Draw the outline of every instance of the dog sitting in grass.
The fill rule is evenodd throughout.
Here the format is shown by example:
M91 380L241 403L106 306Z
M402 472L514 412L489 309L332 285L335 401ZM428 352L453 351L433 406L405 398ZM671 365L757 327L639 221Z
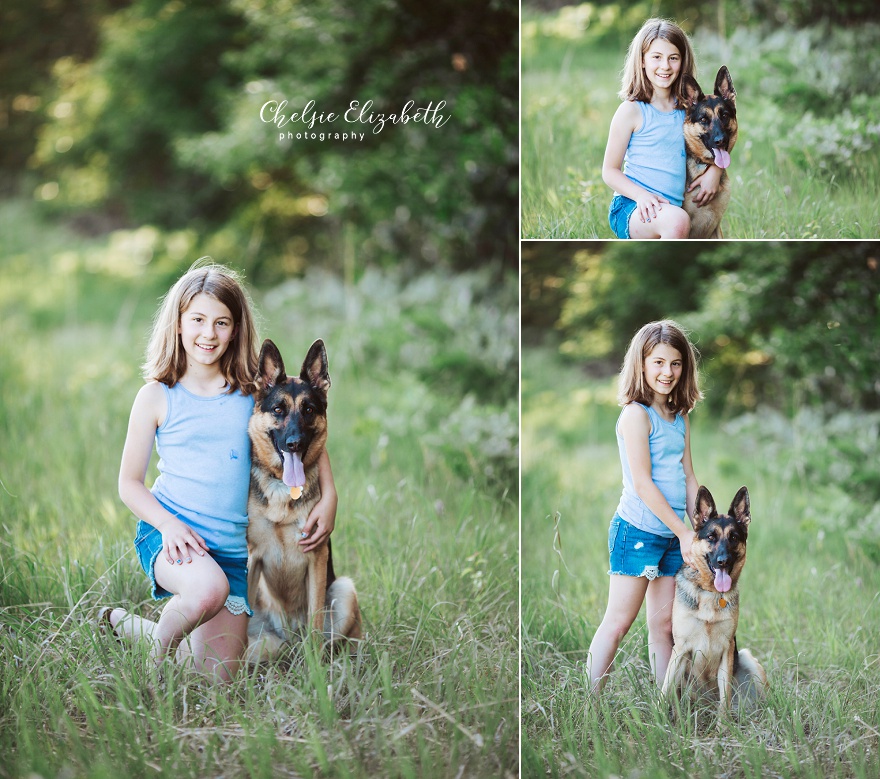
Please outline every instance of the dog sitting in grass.
M330 541L305 554L299 543L309 513L321 497L317 464L327 439L327 395L330 384L326 352L322 340L314 341L307 354L298 377L287 377L280 352L271 340L266 340L261 349L254 410L248 428L252 446L252 467L248 509L248 598L255 612L249 624L248 660L253 663L275 656L286 642L313 628L331 645L345 639L361 639L361 616L354 584L349 577L335 578Z
M672 615L673 651L662 688L664 695L674 691L679 697L685 693L695 696L709 695L719 700L719 713L727 712L733 699L755 699L763 695L767 685L765 670L747 649L738 650L736 640L740 602L738 582L746 560L747 539L751 521L749 494L745 485L736 494L726 515L719 515L710 491L701 485L697 494L695 514L695 537L691 548L692 566L684 565L676 575L676 591Z

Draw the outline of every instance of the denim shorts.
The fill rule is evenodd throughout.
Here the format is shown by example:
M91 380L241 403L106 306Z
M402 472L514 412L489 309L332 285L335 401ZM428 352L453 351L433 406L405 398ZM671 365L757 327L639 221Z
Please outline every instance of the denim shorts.
M209 551L208 553L224 572L228 580L230 589L225 605L228 611L235 615L246 613L250 616L254 614L247 600L247 557L229 557ZM162 548L162 537L159 531L147 523L138 520L136 535L134 542L140 564L151 580L153 600L157 600L172 597L172 594L159 585L155 577L154 567Z
M674 576L683 564L679 541L676 536L664 537L639 529L615 515L610 524L608 540L610 563L609 575L645 576L649 581L657 577Z
M635 201L615 193L609 208L609 223L612 230L618 239L630 239L629 225L630 217L637 208L637 204Z

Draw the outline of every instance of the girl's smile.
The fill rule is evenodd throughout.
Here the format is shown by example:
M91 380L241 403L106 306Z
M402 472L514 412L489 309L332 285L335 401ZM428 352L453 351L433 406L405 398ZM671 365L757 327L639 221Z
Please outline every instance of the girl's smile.
M668 396L677 384L683 371L681 352L667 344L658 343L644 361L644 374L647 385L656 394Z
M659 38L653 41L643 58L643 67L648 81L656 88L669 89L678 77L681 67L681 55L677 47L665 40Z
M193 360L203 365L214 364L225 352L234 335L235 328L232 316L228 308L215 298L205 293L200 293L194 297L185 311L181 314L178 330L185 353Z

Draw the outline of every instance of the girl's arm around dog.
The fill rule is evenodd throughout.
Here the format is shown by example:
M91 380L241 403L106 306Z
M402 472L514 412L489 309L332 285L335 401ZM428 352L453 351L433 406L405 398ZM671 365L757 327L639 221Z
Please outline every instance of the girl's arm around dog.
M328 453L325 448L318 461L318 475L321 493L321 498L312 509L302 531L307 535L299 542L304 553L313 551L328 540L335 527L335 521L338 499Z

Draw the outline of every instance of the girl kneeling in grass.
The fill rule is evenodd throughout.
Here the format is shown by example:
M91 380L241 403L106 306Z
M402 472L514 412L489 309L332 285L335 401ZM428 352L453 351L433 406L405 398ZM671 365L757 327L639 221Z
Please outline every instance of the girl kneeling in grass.
M247 504L251 465L248 425L254 406L253 381L257 374L257 337L250 302L236 274L224 267L199 261L169 290L155 320L144 370L146 381L133 403L119 474L119 496L139 519L135 542L138 558L151 582L154 599L170 598L157 623L108 606L99 610L99 625L119 637L148 639L157 664L180 647L179 657L192 659L196 667L227 681L238 671L247 643L248 618L252 613L247 597ZM334 527L337 497L326 450L318 462L322 497L303 528L309 535L300 542L305 552L326 541ZM160 457L159 476L150 490L144 484L154 442Z
M612 118L602 171L603 179L615 192L609 211L609 224L618 239L687 238L690 231L690 218L682 207L686 178L686 155L683 130L685 97L682 91L682 75L695 75L694 55L687 35L676 24L660 19L648 19L630 45L625 63L620 97L623 101ZM702 186L694 201L700 207L711 201L719 189L722 170L711 164L706 171L692 182L690 189Z

